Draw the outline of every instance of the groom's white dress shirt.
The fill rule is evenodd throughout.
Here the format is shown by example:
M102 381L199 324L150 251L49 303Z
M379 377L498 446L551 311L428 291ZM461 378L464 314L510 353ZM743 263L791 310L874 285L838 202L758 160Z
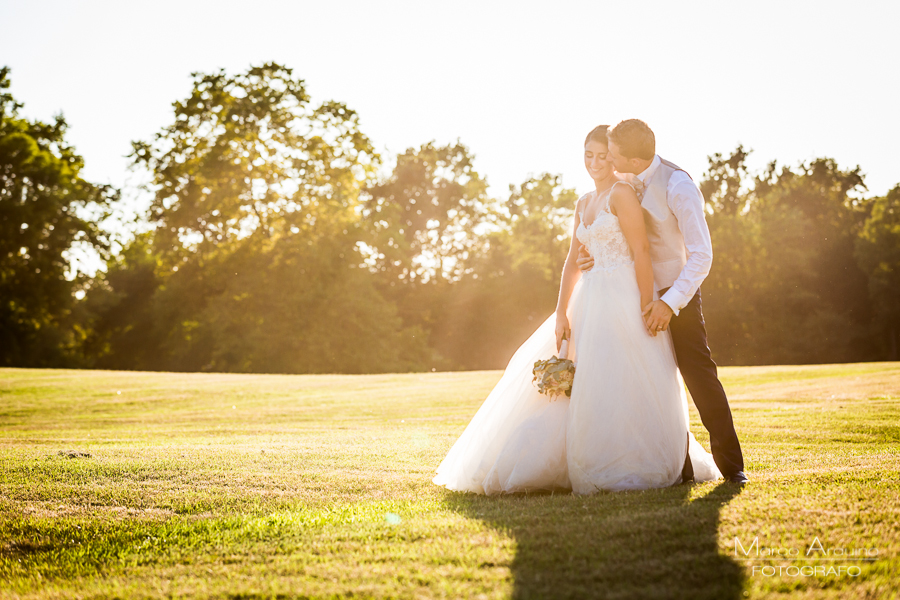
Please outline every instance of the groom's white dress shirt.
M666 200L669 208L676 218L686 246L687 261L677 279L661 298L676 314L687 305L709 273L712 261L712 247L710 233L705 218L703 197L697 184L683 171L675 171L667 181ZM661 163L660 155L655 155L649 167L635 177L647 185Z

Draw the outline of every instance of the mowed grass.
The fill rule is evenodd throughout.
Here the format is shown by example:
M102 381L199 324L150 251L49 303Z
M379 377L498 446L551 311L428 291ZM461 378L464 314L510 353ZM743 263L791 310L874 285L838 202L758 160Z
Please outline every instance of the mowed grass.
M900 363L722 369L752 483L745 487L711 483L637 492L602 493L591 496L536 494L488 497L450 492L431 483L434 470L498 379L500 372L346 376L279 376L0 369L0 598L216 597L221 598L755 598L896 598L900 575ZM691 406L692 431L707 448L708 436ZM735 553L735 537L746 550L756 538L763 555ZM793 547L801 556L765 555L766 548L788 553ZM821 568L809 575L787 573L804 566ZM805 554L817 538L823 550ZM69 457L68 450L91 455Z

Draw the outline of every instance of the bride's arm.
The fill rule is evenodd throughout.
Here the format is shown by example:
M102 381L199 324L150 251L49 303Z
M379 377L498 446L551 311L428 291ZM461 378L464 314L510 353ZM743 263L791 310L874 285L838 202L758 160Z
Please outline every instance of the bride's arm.
M576 234L580 222L579 209L583 199L579 199L576 204L572 237L570 248L563 267L556 311L556 333L557 349L560 349L562 338L571 339L571 331L566 313L570 298L575 285L581 276L581 272L576 263L579 251L582 246Z
M653 275L649 249L649 244L641 205L634 191L630 186L619 185L612 192L610 203L610 209L618 218L621 229L633 253L636 275L641 298L641 311L653 300Z

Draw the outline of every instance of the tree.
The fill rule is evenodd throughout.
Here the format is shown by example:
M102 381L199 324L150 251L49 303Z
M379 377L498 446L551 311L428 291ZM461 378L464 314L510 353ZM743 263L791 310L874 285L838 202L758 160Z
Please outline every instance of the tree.
M465 272L464 265L470 253L478 242L480 229L494 217L494 208L488 196L486 183L473 167L473 156L462 143L436 147L432 141L417 149L411 148L397 158L397 163L389 179L368 187L362 210L369 236L365 241L370 248L369 256L376 269L392 281L416 282L441 280L454 281Z
M760 222L753 203L755 199L753 181L746 164L750 151L738 146L728 157L718 153L709 157L709 168L699 186L706 200L707 220L712 238L714 258L711 273L702 285L703 306L715 359L726 364L736 364L754 360L755 346L755 331L765 305L758 302L764 297L766 280L760 276L765 270L761 245Z
M749 178L749 172L746 164L746 160L752 151L744 149L740 144L726 159L720 152L708 157L709 167L700 184L701 191L708 204L710 211L715 214L734 215L742 214L746 208L749 199L746 188Z
M86 277L71 270L68 255L77 246L90 247L105 255L109 248L109 237L97 224L119 195L113 187L93 185L80 177L84 161L65 140L67 125L61 113L50 123L19 118L20 105L7 90L10 84L8 67L0 70L0 364L10 366L59 366L77 364L84 330L73 314L78 309L74 296L86 283Z
M867 328L871 318L866 275L859 267L853 255L854 244L865 218L865 210L856 194L865 188L859 167L845 170L840 168L833 159L821 158L800 165L795 171L784 167L776 177L772 168L767 179L760 179L755 186L763 243L763 255L768 262L767 275L770 281L768 298L784 317L762 321L764 333L761 338L779 362L841 362L872 359L871 346Z
M424 336L402 325L394 306L379 294L357 251L360 229L359 193L369 183L378 160L368 139L359 131L357 114L342 104L330 101L311 109L304 83L283 66L269 63L235 76L194 74L194 89L188 99L174 103L175 120L150 142L134 142L134 167L149 170L154 198L149 217L156 229L125 252L125 259L111 265L106 288L95 303L103 308L91 346L102 351L101 363L121 365L121 357L143 339L149 346L133 354L148 369L280 372L351 372L423 369ZM135 323L120 317L131 312Z
M466 369L503 368L515 350L555 308L561 273L568 247L577 197L574 191L563 187L558 176L543 174L511 187L504 211L498 213L496 221L500 229L488 234L478 253L469 258L465 267L469 273L444 294L441 311L432 326L432 342L436 350L453 364Z
M747 154L741 146L727 159L718 154L710 158L710 171L701 186L709 194L710 224L714 250L713 270L703 286L711 345L722 362L744 364L834 362L871 359L871 343L865 328L870 318L868 300L865 295L866 277L854 260L852 249L866 212L855 194L865 186L859 168L843 170L830 158L817 159L792 169L771 163L765 171L751 178L744 164Z
M107 261L107 272L96 277L87 293L86 302L87 313L91 318L84 345L85 354L90 357L93 365L100 368L150 370L162 368L163 343L170 320L162 317L157 294L161 287L160 260L152 245L153 237L150 231L138 235L117 254Z
M212 253L228 243L256 234L272 237L282 235L330 235L354 221L359 191L371 175L378 159L368 139L359 130L358 115L340 102L328 101L311 108L304 82L285 66L269 63L231 77L223 71L212 74L194 73L194 88L189 98L174 103L175 121L156 135L152 142L133 142L133 165L151 172L154 195L149 217L157 227L156 244L159 249L180 255Z
M275 241L262 239L246 244L221 267L229 271L218 276L218 265L209 274L224 282L224 289L210 298L196 318L192 334L199 344L182 345L184 349L200 347L196 355L173 348L168 352L183 364L193 360L197 370L252 372L355 373L425 370L428 353L425 334L415 328L404 327L395 306L381 296L370 273L358 266L351 236L324 239L315 247L308 246L299 235Z
M897 360L900 355L900 285L900 185L897 185L884 196L871 200L871 211L856 242L856 256L862 269L869 275L868 289L873 305L875 334L877 339L886 346L882 356L890 360Z

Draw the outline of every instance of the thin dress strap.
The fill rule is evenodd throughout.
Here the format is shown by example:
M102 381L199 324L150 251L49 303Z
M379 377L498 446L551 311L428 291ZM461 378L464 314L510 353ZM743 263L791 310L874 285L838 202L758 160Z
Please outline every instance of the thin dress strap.
M606 200L606 205L604 209L605 212L609 212L609 207L612 191L615 186L619 184L626 184L634 190L634 186L629 181L623 180L618 180L609 188Z
M609 213L610 199L611 199L612 191L617 184L622 182L620 181L615 181L605 192L605 201L598 209L598 214L601 212Z
M615 182L606 190L601 194L597 194L596 190L587 193L582 199L581 207L579 210L579 216L581 223L584 223L584 211L587 204L592 199L591 196L597 197L598 196L605 195L605 203L598 208L597 213L594 220L596 220L596 216L602 212L609 213L609 207L612 190L617 184L622 183L627 185L633 188L630 182L624 180L620 180ZM585 224L586 228L589 225Z
M587 204L590 200L593 200L605 194L607 197L607 206L608 204L608 199L612 186L600 194L594 190L585 195L583 204L580 210L580 221L587 227L591 226L585 223L584 222L584 211ZM591 224L592 225L601 212L605 212L601 205L597 211Z
M594 192L589 192L581 198L581 205L578 211L579 219L582 224L584 223L584 210L587 203L589 199L589 196Z

